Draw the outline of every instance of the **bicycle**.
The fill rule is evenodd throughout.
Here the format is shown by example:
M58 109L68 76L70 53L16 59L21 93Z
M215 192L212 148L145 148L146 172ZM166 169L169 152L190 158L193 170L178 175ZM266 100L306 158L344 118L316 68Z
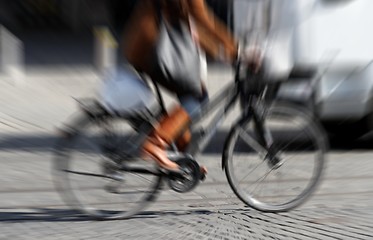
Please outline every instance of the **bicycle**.
M90 104L81 103L81 109L63 132L63 136L58 142L55 153L54 168L54 177L57 189L67 204L93 217L103 219L121 219L128 218L138 213L155 200L167 181L170 188L178 193L191 192L201 181L200 167L194 157L204 149L224 119L235 107L239 107L240 115L233 125L226 139L221 162L230 186L233 191L242 202L255 209L266 212L277 212L288 211L305 202L315 190L321 179L327 145L324 133L318 122L309 115L306 110L276 100L276 92L283 81L268 81L259 74L252 74L239 58L236 63L234 81L209 101L203 103L200 111L192 116L193 138L188 150L182 153L178 151L174 143L170 148L169 157L180 165L181 172L165 172L152 161L145 161L139 157L140 148L142 143L153 128L153 124L159 115L146 110L136 115L126 116L110 113L97 102ZM214 110L218 110L208 126L202 129L197 125ZM157 84L154 84L160 105L160 113L165 110L163 99ZM306 71L297 71L288 79L297 79L300 75L310 78L312 74Z

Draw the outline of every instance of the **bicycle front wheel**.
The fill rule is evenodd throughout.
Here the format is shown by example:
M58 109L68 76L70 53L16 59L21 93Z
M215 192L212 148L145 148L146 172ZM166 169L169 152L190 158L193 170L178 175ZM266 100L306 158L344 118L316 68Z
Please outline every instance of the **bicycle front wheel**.
M275 104L267 110L263 123L268 130L273 141L270 148L260 145L258 139L258 132L253 121L246 123L240 123L233 127L227 140L223 158L227 178L231 187L237 196L245 203L258 210L268 212L278 212L291 210L304 202L314 191L320 180L324 164L324 155L327 149L326 138L321 128L311 117L301 110L291 105L285 104Z
M96 218L105 219L121 219L130 217L137 213L155 200L160 188L162 177L150 174L134 173L121 171L116 163L112 158L115 147L126 147L123 143L127 141L132 134L137 134L127 122L120 118L110 117L96 118L83 113L78 115L71 125L73 133L67 136L62 137L58 143L55 154L54 163L54 177L57 189L65 202L72 207L84 213ZM138 165L142 167L153 167L154 163L140 160L127 163L134 165Z

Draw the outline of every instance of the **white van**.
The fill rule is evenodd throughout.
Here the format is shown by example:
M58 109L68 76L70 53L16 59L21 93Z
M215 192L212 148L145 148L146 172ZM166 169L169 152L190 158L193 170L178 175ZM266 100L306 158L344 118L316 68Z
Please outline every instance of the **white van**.
M275 62L280 63L282 71L295 65L317 66L321 77L311 89L308 81L302 81L284 84L280 92L280 97L298 101L312 102L313 110L315 114L332 133L347 137L358 137L373 129L373 32L371 26L373 22L373 0L277 0L235 0L235 23L238 23L236 30L240 33L245 23L241 20L251 18L242 14L244 5L249 8L254 5L262 4L261 9L269 14L270 23L269 32L276 32L278 41L268 53L268 57L273 57Z

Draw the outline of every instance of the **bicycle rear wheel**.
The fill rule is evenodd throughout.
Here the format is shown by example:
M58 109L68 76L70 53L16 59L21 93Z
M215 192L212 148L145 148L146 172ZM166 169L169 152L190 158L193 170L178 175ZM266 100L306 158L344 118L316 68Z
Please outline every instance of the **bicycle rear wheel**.
M119 219L128 218L139 212L156 199L162 182L162 177L148 174L133 173L120 171L117 165L110 156L114 148L118 145L122 147L127 145L121 145L131 136L136 133L125 120L113 117L95 118L83 113L78 116L71 125L74 133L60 139L55 152L54 165L54 177L57 189L60 194L67 204L76 209L95 218L108 219ZM139 160L126 163L138 166L152 165L147 167L155 167L155 163Z
M326 138L321 128L311 117L295 107L287 104L276 104L269 108L264 118L264 124L272 135L273 143L271 148L275 150L275 157L268 153L268 148L261 146L258 142L257 132L254 127L253 121L246 123L240 123L233 127L227 139L223 159L225 166L225 172L231 187L237 196L245 203L258 210L268 212L276 212L287 211L301 205L314 191L321 178L324 162L324 155L327 149Z

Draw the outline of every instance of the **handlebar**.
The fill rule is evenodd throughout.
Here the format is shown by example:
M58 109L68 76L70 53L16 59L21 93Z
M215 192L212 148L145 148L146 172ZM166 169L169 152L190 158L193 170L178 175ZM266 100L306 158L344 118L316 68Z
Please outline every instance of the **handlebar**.
M289 75L289 79L310 79L314 77L317 73L318 71L316 67L315 66L307 65L294 65Z
M259 72L255 72L253 68L257 66L250 65L254 62L246 62L248 63L243 62L243 58L246 57L242 55L246 53L239 52L237 59L234 65L235 67L235 77L236 81L242 80L248 77L247 75L262 78L266 76L264 80L269 82L284 81L302 79L312 79L316 76L319 71L318 67L315 65L308 65L300 64L292 66L292 67L287 75L276 78L276 76L267 77L265 73L266 69L266 63L263 57L261 60ZM245 77L242 77L243 72L245 75ZM258 63L254 63L254 65L256 64Z

